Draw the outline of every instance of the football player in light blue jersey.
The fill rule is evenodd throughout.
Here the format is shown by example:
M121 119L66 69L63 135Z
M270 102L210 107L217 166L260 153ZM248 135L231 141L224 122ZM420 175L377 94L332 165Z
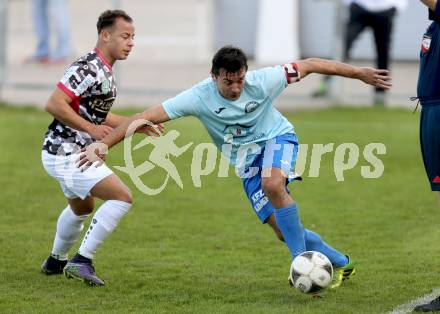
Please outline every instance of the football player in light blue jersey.
M272 227L279 239L285 242L293 258L306 250L319 251L328 257L336 269L332 287L338 287L343 280L355 274L355 269L352 260L323 241L319 235L303 227L300 221L297 205L286 186L293 179L290 175L294 170L298 149L298 140L291 123L273 106L273 102L288 85L296 82L312 73L341 76L360 80L368 84L388 90L391 86L388 70L380 70L364 67L357 67L333 61L313 58L248 72L247 58L239 48L227 46L220 49L215 55L212 62L211 77L161 104L134 116L126 123L104 138L101 142L110 148L123 139L131 122L140 119L145 119L155 124L185 116L194 116L201 120L216 145L236 168L242 178L245 192L258 218ZM80 166L87 167L99 158L103 160L107 156L93 147L82 158Z

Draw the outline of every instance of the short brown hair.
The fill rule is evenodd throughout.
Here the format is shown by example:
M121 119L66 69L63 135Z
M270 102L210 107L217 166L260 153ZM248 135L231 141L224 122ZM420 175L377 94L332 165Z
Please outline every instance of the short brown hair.
M125 11L121 10L105 10L99 17L97 22L97 26L98 34L100 34L103 29L108 28L113 26L117 18L121 18L128 22L132 24L133 20Z

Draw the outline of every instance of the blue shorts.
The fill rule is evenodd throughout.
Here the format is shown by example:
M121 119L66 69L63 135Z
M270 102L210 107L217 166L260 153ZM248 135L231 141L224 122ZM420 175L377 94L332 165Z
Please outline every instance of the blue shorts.
M262 223L266 223L267 219L271 216L274 211L274 208L262 189L262 179L261 175L262 169L269 168L278 168L283 170L288 176L286 179L286 189L289 192L287 185L294 180L302 179L293 175L298 153L298 148L299 146L297 136L292 133L288 133L276 137L266 142L259 155L255 158L250 167L258 168L257 174L249 178L243 178L243 184L245 192L255 212Z
M440 191L440 105L422 105L422 109L420 123L420 141L422 154L425 168L432 191Z

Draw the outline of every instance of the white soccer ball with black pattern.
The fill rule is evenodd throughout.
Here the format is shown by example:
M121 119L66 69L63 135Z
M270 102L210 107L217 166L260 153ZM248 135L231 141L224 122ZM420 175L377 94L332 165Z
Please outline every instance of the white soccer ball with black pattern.
M326 288L331 284L333 275L333 268L329 259L322 253L314 251L306 251L295 257L291 265L290 272L290 280L294 287L304 293L317 293Z

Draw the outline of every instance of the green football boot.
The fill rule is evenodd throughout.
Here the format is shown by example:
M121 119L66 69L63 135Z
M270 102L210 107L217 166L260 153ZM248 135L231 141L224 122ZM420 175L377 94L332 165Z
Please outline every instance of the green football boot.
M330 286L330 289L334 289L339 287L342 283L342 282L351 278L355 275L356 271L356 269L354 263L351 258L348 255L347 257L349 261L348 264L342 267L335 267L334 269L333 278L332 282Z

